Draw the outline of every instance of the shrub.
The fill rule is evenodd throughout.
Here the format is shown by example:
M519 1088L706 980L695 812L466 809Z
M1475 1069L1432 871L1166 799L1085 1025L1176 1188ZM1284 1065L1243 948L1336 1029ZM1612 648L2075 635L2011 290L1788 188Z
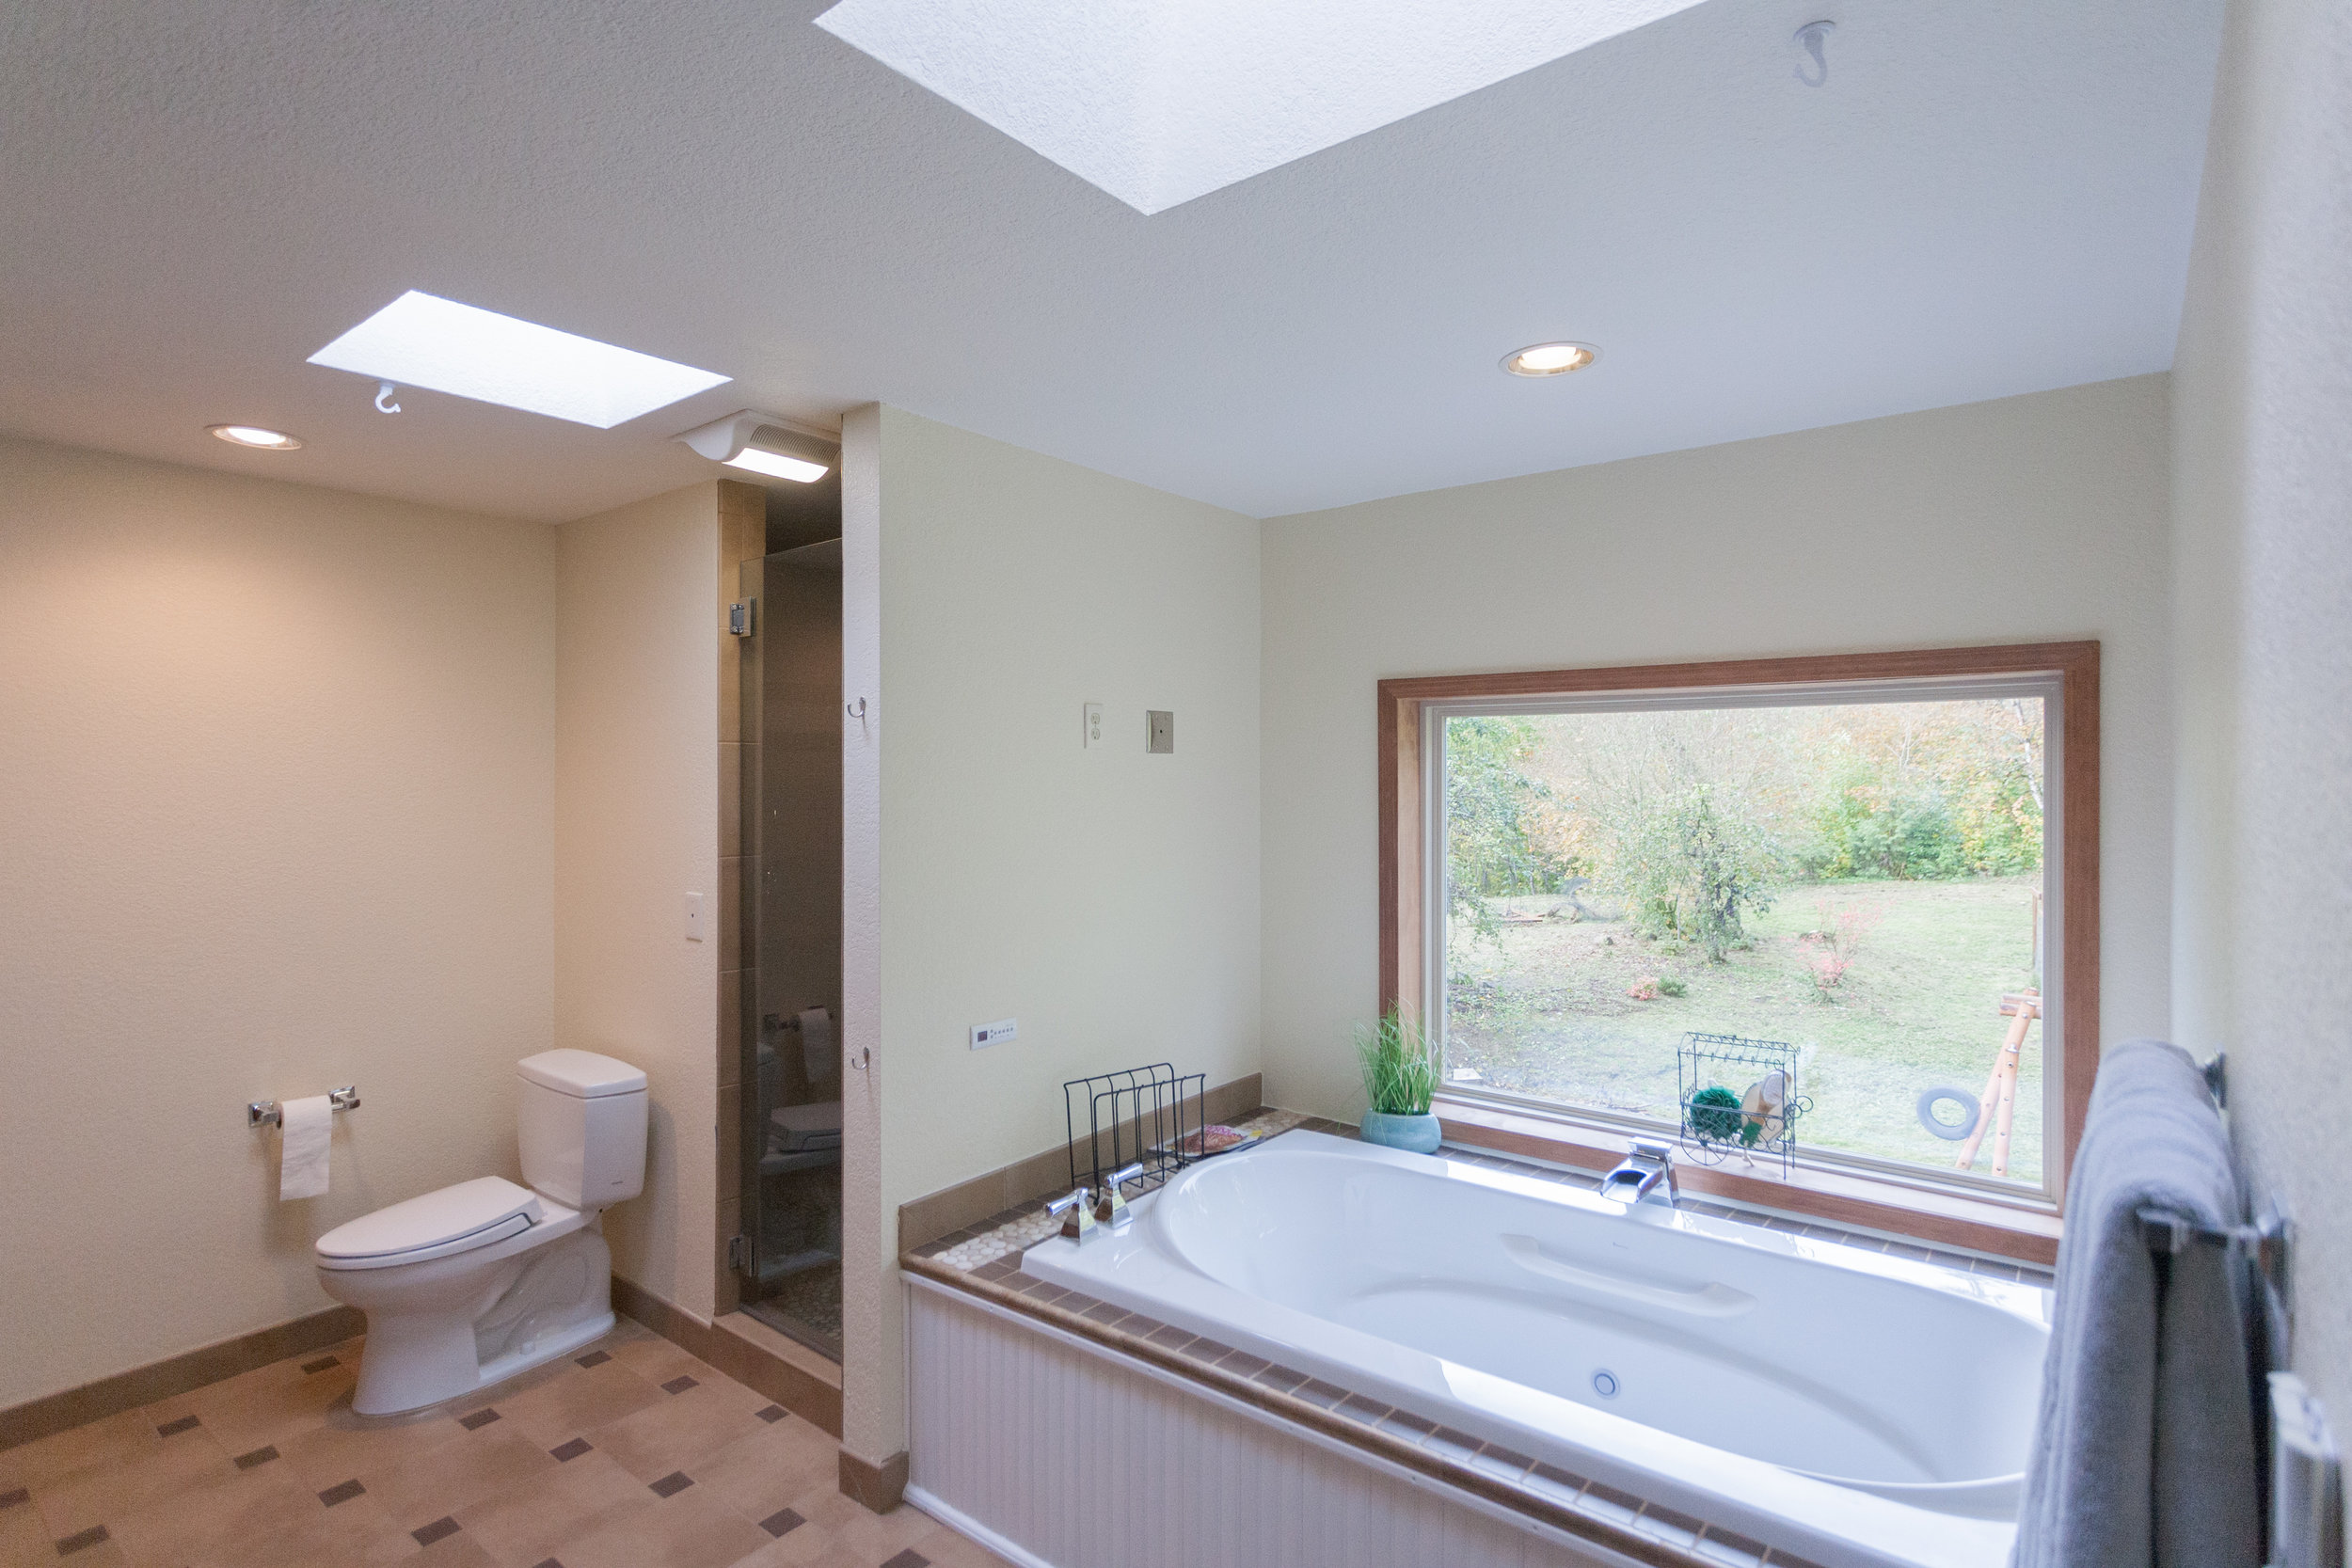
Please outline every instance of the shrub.
M1658 980L1658 991L1665 997L1680 998L1686 995L1688 989L1685 982L1677 978L1667 977Z

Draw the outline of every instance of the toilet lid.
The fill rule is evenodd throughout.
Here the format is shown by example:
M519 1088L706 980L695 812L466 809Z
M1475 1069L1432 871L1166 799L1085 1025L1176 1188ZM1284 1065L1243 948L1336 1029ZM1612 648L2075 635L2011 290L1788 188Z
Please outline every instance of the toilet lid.
M371 1267L461 1252L520 1233L543 1218L540 1201L532 1192L499 1178L481 1178L435 1191L374 1212L327 1232L315 1243L319 1261L326 1267Z
M839 1146L841 1140L842 1106L838 1101L775 1107L771 1113L771 1125L782 1137L782 1147L787 1149L806 1149Z

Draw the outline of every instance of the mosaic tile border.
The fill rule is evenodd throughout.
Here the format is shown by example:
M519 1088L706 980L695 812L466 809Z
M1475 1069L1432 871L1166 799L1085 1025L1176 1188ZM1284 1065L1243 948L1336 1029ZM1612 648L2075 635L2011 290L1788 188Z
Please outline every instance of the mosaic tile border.
M1041 1199L1005 1211L905 1255L901 1267L941 1284L989 1300L1528 1514L1564 1531L1662 1568L1817 1568L1807 1559L1509 1449L1150 1317L1029 1276L1018 1269L1020 1254L1058 1228ZM2049 1273L2028 1264L1947 1251L1703 1200L1685 1199L1684 1211L2025 1283L2047 1284ZM1597 1175L1448 1145L1439 1157L1592 1191L1599 1186ZM1353 1127L1281 1110L1263 1109L1232 1124L1269 1138L1296 1128L1354 1138Z

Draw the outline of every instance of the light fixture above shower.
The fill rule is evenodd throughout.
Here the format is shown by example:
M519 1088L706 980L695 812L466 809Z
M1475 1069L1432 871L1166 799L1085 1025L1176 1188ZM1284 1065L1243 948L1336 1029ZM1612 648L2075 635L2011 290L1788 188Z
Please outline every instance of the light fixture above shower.
M802 483L813 483L828 473L838 459L838 438L773 414L744 410L679 435L676 438L706 458L755 473Z

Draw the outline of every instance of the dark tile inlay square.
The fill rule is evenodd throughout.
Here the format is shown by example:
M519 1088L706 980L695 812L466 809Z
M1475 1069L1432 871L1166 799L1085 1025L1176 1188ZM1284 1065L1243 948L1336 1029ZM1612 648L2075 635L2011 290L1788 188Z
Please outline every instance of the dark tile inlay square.
M779 1404L771 1404L755 1413L755 1418L768 1424L773 1424L786 1418L787 1412Z
M502 1418L495 1408L485 1407L460 1418L458 1425L469 1431L475 1431Z
M880 1568L930 1568L930 1560L909 1547L882 1563Z
M682 1472L674 1472L648 1484L658 1497L668 1498L692 1486L695 1482Z
M675 1396L699 1386L697 1380L690 1375L683 1375L665 1382L660 1386L664 1392Z
M341 1365L338 1357L331 1354L302 1364L300 1370L306 1374L315 1374Z
M554 1558L548 1558L532 1566L534 1568L564 1568L560 1560Z
M574 1358L579 1367L591 1369L612 1360L611 1354L598 1349Z
M19 1487L0 1495L0 1512L27 1504L30 1499L29 1488Z
M787 1508L760 1521L760 1527L772 1536L781 1537L804 1523L804 1518L794 1510Z
M421 1546L428 1546L459 1531L460 1527L453 1517L445 1516L409 1532Z
M102 1524L56 1542L57 1555L66 1556L106 1542L111 1538L107 1527Z
M240 1470L249 1469L279 1458L279 1452L274 1446L265 1446L233 1457L232 1464Z
M156 1430L159 1436L167 1437L196 1429L201 1422L197 1415L191 1414L159 1425Z
M364 1495L365 1489L362 1483L356 1478L317 1493L319 1500L326 1506L330 1508Z
M560 1463L566 1463L591 1451L593 1447L585 1438L576 1437L548 1451Z

